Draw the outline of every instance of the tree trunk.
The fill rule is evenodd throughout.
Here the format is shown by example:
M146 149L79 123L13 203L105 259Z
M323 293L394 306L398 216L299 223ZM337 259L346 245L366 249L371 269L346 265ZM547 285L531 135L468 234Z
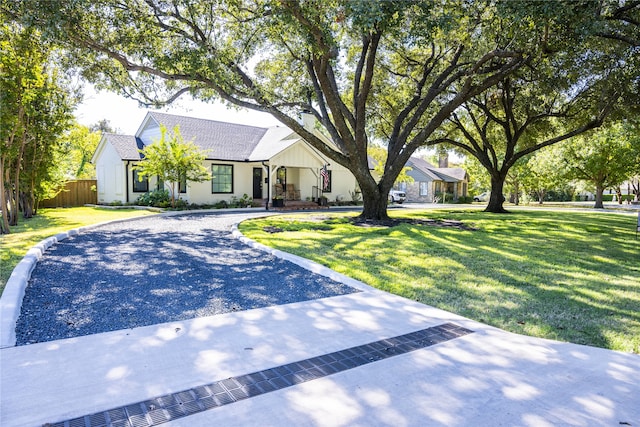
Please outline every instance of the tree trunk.
M387 213L388 201L388 192L390 188L386 190L380 184L375 182L367 169L365 174L358 176L357 170L354 174L362 193L363 203L363 210L359 217L360 219L371 220L385 220L389 218Z
M24 153L27 141L27 137L24 132L21 139L21 147L20 145L19 153L14 165L15 169L14 181L10 188L10 199L11 215L9 219L9 223L12 227L18 225L18 215L20 199L20 176Z
M363 210L360 216L359 215L360 219L373 220L385 220L389 218L387 213L388 199L386 196L379 195L379 190L376 195L372 197L365 197L363 192Z
M622 187L618 186L615 191L616 191L617 199L619 205L622 205L623 203L623 199L622 195L621 188Z
M170 184L170 189L171 207L174 208L175 208L175 201L176 183L172 182Z
M508 211L504 209L503 205L504 201L503 190L504 185L505 177L500 175L491 176L491 192L488 204L484 212L499 213L507 213Z
M28 219L33 217L33 198L32 193L28 192L20 192L20 199L23 216L23 218Z
M539 190L537 191L539 199L538 203L541 205L543 204L544 199L546 192L546 190Z
M9 226L16 226L18 222L18 204L16 186L16 182L11 179L12 172L11 168L7 168L6 173L6 179L5 196L7 201L8 211L8 220Z
M6 234L10 233L9 223L8 218L8 206L6 197L6 193L4 185L5 181L5 173L4 169L5 161L5 157L4 155L0 157L0 215L2 218L2 222L0 225L0 234Z
M602 209L604 208L603 203L603 197L604 187L600 185L596 185L596 191L595 204L594 208L598 209Z

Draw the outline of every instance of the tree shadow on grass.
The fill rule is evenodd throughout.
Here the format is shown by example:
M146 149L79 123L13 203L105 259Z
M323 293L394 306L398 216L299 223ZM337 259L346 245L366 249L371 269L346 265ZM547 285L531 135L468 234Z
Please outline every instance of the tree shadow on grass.
M283 248L304 256L305 251L322 253L315 255L317 260L339 270L346 256L342 249L349 248L350 263L358 266L349 271L342 271L379 288L514 332L583 344L640 352L640 314L637 310L637 302L640 297L640 266L636 261L640 248L633 239L633 217L569 213L538 212L534 214L517 212L507 216L488 216L481 212L434 212L434 219L446 217L462 221L479 231L405 224L395 227L374 227L341 234L337 232L318 233L318 238L297 242L277 243Z

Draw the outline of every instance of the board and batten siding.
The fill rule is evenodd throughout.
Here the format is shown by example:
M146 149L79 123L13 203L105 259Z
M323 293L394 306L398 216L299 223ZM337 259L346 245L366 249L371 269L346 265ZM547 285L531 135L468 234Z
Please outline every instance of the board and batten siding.
M153 120L149 119L145 124L143 129L141 131L138 136L145 146L160 140L161 136L160 128L158 124Z
M116 150L112 145L107 143L103 147L96 165L97 183L97 199L98 203L110 203L118 201L124 203L126 202L125 188L125 164L120 158Z

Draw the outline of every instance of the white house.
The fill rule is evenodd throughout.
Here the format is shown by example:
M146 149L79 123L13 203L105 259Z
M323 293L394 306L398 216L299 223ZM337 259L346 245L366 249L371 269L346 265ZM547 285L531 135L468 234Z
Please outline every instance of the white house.
M230 201L233 196L240 198L245 194L258 201L278 196L291 200L308 200L324 196L331 200L341 197L347 198L356 187L356 180L347 169L327 159L289 128L280 126L265 128L152 112L148 112L135 135L104 134L92 159L92 163L96 165L98 202L104 204L115 202L127 203L135 201L139 196L162 185L156 178L140 180L131 167L141 160L140 149L159 140L161 123L171 132L177 124L185 141L191 141L206 152L205 167L212 172L212 180L201 183L189 182L180 184L180 197L189 203L204 204L213 204L221 200ZM329 177L328 186L322 191L323 185L321 170L326 164ZM313 116L303 113L303 125L312 130Z

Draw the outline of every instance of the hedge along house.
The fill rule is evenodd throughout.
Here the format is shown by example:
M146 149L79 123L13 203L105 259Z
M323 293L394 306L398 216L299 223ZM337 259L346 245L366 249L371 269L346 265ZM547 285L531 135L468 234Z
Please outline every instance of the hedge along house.
M432 203L437 200L443 201L443 196L446 195L445 201L456 200L460 197L466 197L468 194L468 174L463 168L449 168L447 156L440 158L438 167L418 157L411 157L405 166L412 168L406 174L414 179L414 183L401 183L397 186L399 190L405 191L407 202L421 202Z
M142 159L140 149L159 140L161 123L170 133L177 125L185 142L191 141L206 153L205 166L211 173L212 179L202 183L190 182L179 183L179 197L189 203L202 204L213 204L223 200L229 202L233 197L242 198L245 194L257 201L274 198L289 200L318 200L322 195L330 200L347 197L356 187L356 180L346 168L332 163L314 149L289 128L280 126L265 128L152 112L148 112L135 135L104 134L92 159L92 163L96 165L98 202L102 204L134 202L142 194L163 187L163 183L154 178L140 180L132 167ZM314 119L311 115L302 114L303 124L309 129L313 129ZM328 184L323 190L324 182L321 172L323 166L327 168Z

